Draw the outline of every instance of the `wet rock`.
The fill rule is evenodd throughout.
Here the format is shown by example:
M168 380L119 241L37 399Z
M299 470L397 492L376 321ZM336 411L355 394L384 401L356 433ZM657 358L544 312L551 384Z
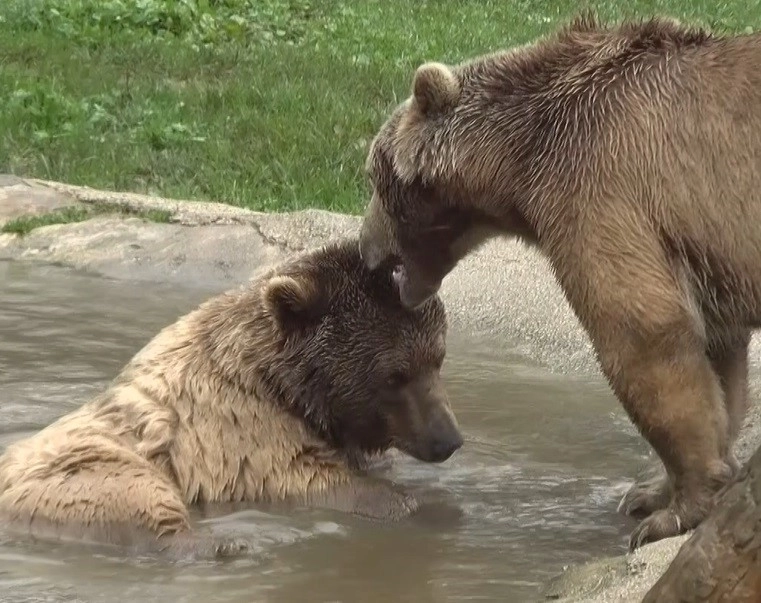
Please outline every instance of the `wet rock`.
M695 531L693 535L680 549L673 562L643 599L643 603L674 603L730 601L734 603L756 603L761 597L761 448L759 448L742 471L738 479L719 496L714 511Z
M640 602L649 589L664 571L688 536L684 535L644 546L632 553L625 556L606 558L582 565L569 568L561 575L548 584L544 592L545 600L563 603L577 602L594 603L629 603Z
M111 278L139 281L179 283L217 290L221 290L248 279L258 264L268 264L283 256L281 251L266 244L250 226L242 225L185 227L173 224L147 222L139 218L126 218L103 216L82 222L48 226L36 229L23 237L12 235L0 235L0 259L32 260L63 264Z
M15 218L46 213L54 210L77 205L78 201L63 191L59 191L52 188L40 186L15 176L9 175L0 175L0 226L5 223Z

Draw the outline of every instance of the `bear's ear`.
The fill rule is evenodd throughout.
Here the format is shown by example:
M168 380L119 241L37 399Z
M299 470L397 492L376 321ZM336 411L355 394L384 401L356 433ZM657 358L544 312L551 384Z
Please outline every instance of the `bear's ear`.
M318 283L308 276L297 278L286 276L275 276L268 281L264 288L263 300L265 308L275 319L282 330L286 330L305 325L319 319L327 309L327 296Z
M423 115L430 116L446 112L455 106L458 102L461 90L460 84L456 76L449 67L441 63L435 62L428 62L421 65L416 71L413 82L413 96L418 108Z

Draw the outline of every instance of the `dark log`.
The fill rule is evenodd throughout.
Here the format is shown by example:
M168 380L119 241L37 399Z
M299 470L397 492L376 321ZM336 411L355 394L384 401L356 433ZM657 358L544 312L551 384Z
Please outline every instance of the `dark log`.
M761 602L761 447L759 447L742 469L736 479L717 495L716 504L712 512L681 547L677 555L665 572L643 599L643 603L666 603L713 602L740 603Z

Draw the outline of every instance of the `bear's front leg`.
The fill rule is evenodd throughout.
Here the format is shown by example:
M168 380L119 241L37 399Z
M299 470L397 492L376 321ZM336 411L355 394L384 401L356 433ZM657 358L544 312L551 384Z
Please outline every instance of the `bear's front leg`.
M712 508L714 494L734 476L735 468L730 461L730 419L725 405L721 379L708 353L707 333L713 332L701 310L701 291L693 288L689 267L675 262L665 252L659 235L635 215L628 215L625 223L618 214L612 216L596 216L593 237L588 229L576 256L552 257L559 279L568 299L591 338L602 370L630 418L661 459L670 479L652 482L645 491L635 491L626 497L623 507L633 511L638 508L651 512L630 535L630 548L680 534L699 525ZM742 385L742 380L733 376L736 371L727 371L730 381Z
M659 455L673 481L654 484L651 494L662 494L664 498L651 497L651 513L631 534L630 548L634 549L646 543L677 535L698 526L712 508L714 494L733 477L735 470L729 462L729 436L728 415L724 405L720 381L707 355L699 334L694 331L691 316L680 317L675 313L673 319L659 323L637 325L632 317L623 317L611 324L619 325L606 341L596 338L598 354L603 371L633 422ZM648 307L653 308L657 302L663 303L662 299L657 299ZM635 500L629 494L627 504Z
M251 544L245 537L216 535L208 531L193 531L189 530L160 539L159 544L159 550L162 555L172 560L192 561L236 558L250 553L252 549Z
M336 484L327 484L313 485L307 493L306 501L309 506L339 511L371 519L385 521L398 521L414 514L418 509L418 502L414 497L395 488L390 484L384 481L372 478L352 476Z

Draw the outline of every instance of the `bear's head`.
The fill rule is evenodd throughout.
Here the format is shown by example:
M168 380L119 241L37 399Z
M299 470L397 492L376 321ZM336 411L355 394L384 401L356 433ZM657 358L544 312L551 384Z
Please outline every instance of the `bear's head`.
M349 453L370 454L394 447L422 461L443 462L462 445L463 440L442 383L440 371L446 352L447 320L442 302L436 296L412 311L402 305L389 269L369 270L359 256L358 241L354 239L302 255L284 264L265 279L263 286L264 309L274 322L279 340L278 374L271 377L280 381L274 389L292 412L305 419L309 426L332 445Z
M451 68L431 61L420 66L415 73L411 97L397 107L375 137L368 154L366 169L372 188L372 198L366 210L360 235L361 256L372 270L393 256L402 304L412 309L439 291L443 279L464 256L497 232L499 225L483 209L495 195L494 176L507 161L504 150L491 152L497 145L497 126L490 124L489 81L480 80L479 66L468 64Z

